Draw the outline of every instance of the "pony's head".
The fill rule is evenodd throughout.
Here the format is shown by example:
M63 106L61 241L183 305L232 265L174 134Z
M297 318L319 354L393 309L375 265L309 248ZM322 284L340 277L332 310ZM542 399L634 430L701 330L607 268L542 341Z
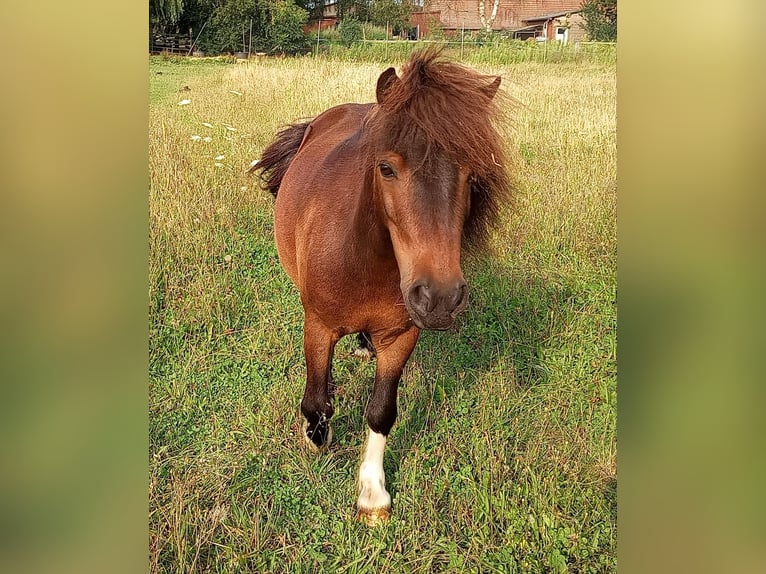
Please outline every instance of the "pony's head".
M416 326L428 329L448 329L468 303L468 288L461 269L461 247L482 245L497 217L499 197L509 189L501 139L492 122L498 110L496 97L501 78L484 76L462 66L440 60L438 51L429 50L415 55L404 68L400 78L392 67L383 72L377 82L377 105L366 121L373 163L375 204L390 235L400 274L400 286L407 310Z

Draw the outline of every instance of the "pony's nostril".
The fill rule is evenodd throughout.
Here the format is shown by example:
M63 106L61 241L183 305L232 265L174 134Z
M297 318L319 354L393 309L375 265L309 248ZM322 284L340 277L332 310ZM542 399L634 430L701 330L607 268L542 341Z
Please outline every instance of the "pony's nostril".
M430 287L426 284L418 287L418 292L419 298L421 305L428 314L433 310L434 306L434 299L433 299Z
M410 303L417 311L424 314L429 313L433 310L434 304L431 290L427 284L418 283L411 288L409 297Z
M460 309L466 304L467 300L467 285L464 280L457 283L452 295L451 301L453 309Z

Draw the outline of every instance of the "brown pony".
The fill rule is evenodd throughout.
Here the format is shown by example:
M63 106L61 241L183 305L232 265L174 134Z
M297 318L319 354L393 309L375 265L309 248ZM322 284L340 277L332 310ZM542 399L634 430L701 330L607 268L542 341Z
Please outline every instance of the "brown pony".
M327 448L332 438L330 420L334 412L328 388L334 347L343 335L359 333L360 354L377 358L372 397L365 412L369 430L364 458L359 470L357 507L360 519L368 523L389 518L391 505L382 465L386 438L397 416L397 389L402 372L422 329L449 329L468 301L468 289L461 270L461 247L480 247L487 236L509 187L501 137L494 126L500 107L496 95L501 78L484 76L462 66L443 60L438 51L428 50L413 55L398 78L394 68L386 69L377 80L376 103L336 105L309 122L294 124L280 131L253 170L261 170L262 183L275 197L275 234L280 261L300 292L305 314L304 343L307 382L301 404L306 442L317 452Z

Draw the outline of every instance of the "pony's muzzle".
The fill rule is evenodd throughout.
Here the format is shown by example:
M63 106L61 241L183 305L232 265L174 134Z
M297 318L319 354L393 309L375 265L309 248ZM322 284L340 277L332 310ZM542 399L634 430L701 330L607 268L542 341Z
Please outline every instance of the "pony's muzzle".
M465 308L468 302L468 290L466 282L461 278L460 280L445 284L432 283L426 279L420 279L414 282L410 287L405 298L406 306L411 317L417 326L423 329L445 330L451 327L457 314Z

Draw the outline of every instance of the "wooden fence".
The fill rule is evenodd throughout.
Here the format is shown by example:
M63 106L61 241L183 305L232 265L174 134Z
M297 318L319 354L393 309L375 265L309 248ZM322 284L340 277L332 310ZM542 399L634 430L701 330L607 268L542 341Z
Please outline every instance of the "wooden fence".
M176 54L188 54L192 46L193 38L188 34L154 34L150 36L150 43L149 50L151 54L167 53Z

